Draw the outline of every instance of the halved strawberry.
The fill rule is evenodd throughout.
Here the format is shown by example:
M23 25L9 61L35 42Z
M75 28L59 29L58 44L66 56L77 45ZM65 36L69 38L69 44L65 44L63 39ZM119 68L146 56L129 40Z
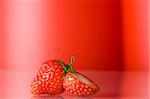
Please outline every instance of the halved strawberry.
M64 77L64 70L60 63L56 60L49 60L45 62L44 62L40 68L37 74L33 80L30 87L30 91L35 95L46 94L61 94L64 90L63 86L63 82L62 78Z
M66 65L67 67L68 68L64 71L66 71L65 75L66 73L63 83L64 88L71 94L69 95L82 96L87 96L96 94L98 92L99 88L94 82L90 80L85 76L82 74L75 71L74 70L72 67L72 65L74 61L74 57L72 57L70 65ZM60 63L63 64L63 63L64 62Z

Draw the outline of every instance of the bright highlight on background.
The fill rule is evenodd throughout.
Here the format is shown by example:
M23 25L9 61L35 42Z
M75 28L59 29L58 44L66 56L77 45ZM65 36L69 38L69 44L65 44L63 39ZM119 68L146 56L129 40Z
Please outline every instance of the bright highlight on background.
M148 70L148 0L76 0L63 0L65 1L57 0L26 0L1 0L0 3L0 61L0 76L2 84L0 84L1 87L0 92L0 96L7 96L7 91L12 88L10 96L17 96L17 93L20 92L20 97L28 95L26 87L30 80L32 75L34 74L39 67L41 63L48 59L57 58L59 57L67 63L68 63L72 55L76 56L76 60L74 66L78 70L85 71L85 73L91 77L93 77L98 84L103 87L104 91L103 91L96 96L116 96L120 95L127 96L147 96L148 89L146 88L148 84L147 76ZM6 84L11 80L16 79L8 88ZM20 89L15 89L16 82L20 82ZM93 71L95 71L97 75L104 75L97 77L93 75ZM12 78L8 71L15 73ZM137 86L135 83L136 80Z
M52 1L17 1L9 0L7 1L1 1L1 39L1 49L3 49L1 57L5 65L1 65L5 68L12 65L18 68L27 68L34 65L38 65L42 61L48 58L57 57L62 57L67 63L69 60L69 56L75 55L79 61L76 64L78 69L92 69L115 70L147 70L148 66L148 12L148 1L144 0L143 1L139 0L124 0L120 1L116 0L97 1L99 0L89 1L79 1L75 0L71 1L58 1L60 0ZM22 64L27 64L23 66L19 66Z

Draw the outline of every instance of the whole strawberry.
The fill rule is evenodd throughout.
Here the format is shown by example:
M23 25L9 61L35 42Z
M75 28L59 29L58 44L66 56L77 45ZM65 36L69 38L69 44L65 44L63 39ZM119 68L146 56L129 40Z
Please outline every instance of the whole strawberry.
M70 65L68 65L62 64L64 63L60 61L60 64L67 66L65 68L65 77L63 83L63 87L64 87L66 91L68 91L70 95L79 96L87 96L96 94L98 92L99 88L94 82L90 80L85 76L82 74L75 71L74 70L72 67L72 65L74 61L74 57L72 57Z
M37 74L33 80L30 87L30 91L35 95L46 94L61 94L64 90L63 86L63 82L62 78L64 77L64 70L60 63L59 64L58 60L47 60L49 61L44 62L40 68Z

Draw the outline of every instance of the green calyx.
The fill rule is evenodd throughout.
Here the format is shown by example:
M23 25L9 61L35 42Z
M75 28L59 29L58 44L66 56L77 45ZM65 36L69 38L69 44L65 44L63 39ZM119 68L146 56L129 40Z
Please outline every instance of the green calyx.
M73 55L71 58L71 61L69 65L62 63L64 62L59 59L58 60L58 61L63 68L64 69L64 73L66 76L67 72L71 72L73 75L75 71L74 70L72 67L73 63L74 63L75 57Z

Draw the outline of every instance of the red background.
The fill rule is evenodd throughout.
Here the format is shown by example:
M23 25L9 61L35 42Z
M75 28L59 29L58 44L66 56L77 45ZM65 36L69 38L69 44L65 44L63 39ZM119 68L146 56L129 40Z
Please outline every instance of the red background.
M69 63L71 55L75 55L76 59L74 67L85 75L86 75L96 83L101 89L94 98L105 97L124 98L137 99L134 97L140 97L143 99L147 99L148 93L148 50L148 0L0 0L0 96L4 99L9 99L15 97L25 98L33 97L29 91L29 86L32 80L33 75L35 75L41 64L48 59L56 59L59 57L67 63ZM60 96L67 97L64 93Z
M147 70L148 66L148 4L148 0L121 0L85 0L81 1L77 0L68 0L60 1L62 0L40 1L22 1L12 0L10 1L1 1L0 6L0 61L0 68L9 68L26 69L39 67L42 62L50 58L57 58L59 57L67 63L69 62L71 55L75 55L76 59L75 65L77 69L104 70Z

